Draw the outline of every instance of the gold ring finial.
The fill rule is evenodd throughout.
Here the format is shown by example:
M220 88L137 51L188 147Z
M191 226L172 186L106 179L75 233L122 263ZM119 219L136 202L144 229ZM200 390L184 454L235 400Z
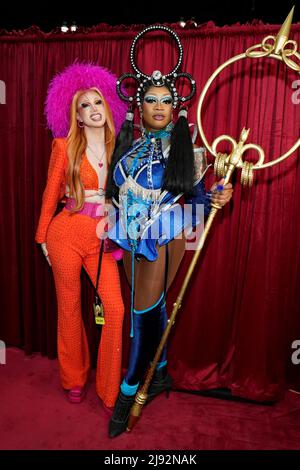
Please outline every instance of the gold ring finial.
M268 36L263 39L261 44L254 45L246 50L246 52L235 56L227 60L217 68L209 78L205 85L199 98L197 113L197 121L200 134L205 145L212 155L216 158L215 167L215 171L218 176L222 176L228 167L230 161L238 167L243 169L242 181L248 184L253 182L253 171L262 168L270 167L288 158L300 145L300 137L295 143L286 153L271 161L264 163L264 152L261 146L251 143L244 145L250 130L243 129L238 143L230 135L223 135L216 138L210 146L203 129L201 113L204 100L210 86L217 76L227 67L240 60L267 57L282 61L286 66L299 73L300 73L300 65L290 58L293 56L300 61L300 55L297 51L297 42L289 39L289 37L294 11L293 7L284 22L276 36ZM255 164L248 162L245 166L245 161L242 160L242 155L250 148L255 149L259 156L258 160ZM224 140L228 141L232 147L232 153L225 156L218 152L217 145ZM236 150L240 147L240 152Z

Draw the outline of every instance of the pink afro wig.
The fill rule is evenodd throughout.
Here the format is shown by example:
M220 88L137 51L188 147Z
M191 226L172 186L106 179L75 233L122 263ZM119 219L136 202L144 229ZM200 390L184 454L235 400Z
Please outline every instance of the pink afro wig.
M53 78L49 86L45 106L45 112L48 126L54 137L66 137L68 133L70 124L69 119L70 108L74 94L81 89L88 89L92 87L96 87L100 90L111 109L117 134L126 116L126 104L121 101L116 92L116 85L117 77L112 73L103 67L90 63L79 63L77 62L67 67Z

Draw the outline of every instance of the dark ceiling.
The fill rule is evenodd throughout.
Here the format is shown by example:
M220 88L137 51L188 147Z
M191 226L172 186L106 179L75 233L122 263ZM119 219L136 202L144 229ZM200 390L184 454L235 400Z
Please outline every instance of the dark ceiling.
M78 26L90 26L105 22L112 25L127 24L175 23L182 17L186 20L194 17L198 24L204 23L211 20L220 26L227 24L250 22L254 19L260 19L267 23L282 23L291 8L296 1L288 0L277 6L274 1L264 0L242 0L238 3L229 1L209 0L194 0L163 2L156 0L139 2L126 0L122 2L86 2L82 0L64 5L62 2L45 0L37 3L24 0L22 4L17 4L12 1L7 0L2 2L0 9L0 28L9 29L25 29L35 24L45 31L49 31L57 26L61 26L65 20L70 25L74 20ZM294 15L294 22L300 21L300 4Z

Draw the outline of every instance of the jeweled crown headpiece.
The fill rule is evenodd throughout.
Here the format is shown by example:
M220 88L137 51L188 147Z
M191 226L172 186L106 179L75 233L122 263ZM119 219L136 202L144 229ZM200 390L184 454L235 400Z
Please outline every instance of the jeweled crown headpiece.
M166 26L154 25L146 28L135 37L131 46L130 53L130 62L136 74L129 73L125 73L117 80L117 92L121 99L133 104L136 100L137 105L141 107L141 95L145 86L151 84L158 87L166 85L170 88L173 98L173 107L176 108L179 103L184 103L191 99L195 93L196 89L196 84L191 75L185 72L177 72L182 63L183 55L183 49L179 38L175 32ZM136 64L136 50L137 44L140 38L150 31L154 31L159 30L166 32L175 39L178 52L178 60L171 72L164 74L159 70L154 70L150 76L142 72ZM124 95L121 88L122 82L129 78L134 79L138 85L136 93L132 96ZM185 78L189 80L191 89L190 93L186 96L180 96L177 91L176 86L176 81L180 78Z

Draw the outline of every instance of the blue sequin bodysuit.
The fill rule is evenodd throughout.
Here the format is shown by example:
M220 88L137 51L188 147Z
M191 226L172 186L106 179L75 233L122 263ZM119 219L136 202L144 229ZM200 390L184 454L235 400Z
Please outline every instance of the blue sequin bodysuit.
M138 257L143 256L150 261L157 259L157 244L162 245L166 244L172 240L185 229L197 225L200 221L199 212L195 213L195 209L199 204L203 204L205 216L210 211L210 199L205 191L204 176L207 166L204 149L200 148L194 149L195 159L195 196L185 200L185 209L177 202L183 194L174 195L170 192L162 189L163 178L170 147L170 135L174 124L170 124L164 129L154 133L146 132L144 136L136 141L126 154L122 156L115 168L113 176L115 184L119 187L119 201L113 201L118 208L115 221L108 234L109 238L125 250L133 252Z

